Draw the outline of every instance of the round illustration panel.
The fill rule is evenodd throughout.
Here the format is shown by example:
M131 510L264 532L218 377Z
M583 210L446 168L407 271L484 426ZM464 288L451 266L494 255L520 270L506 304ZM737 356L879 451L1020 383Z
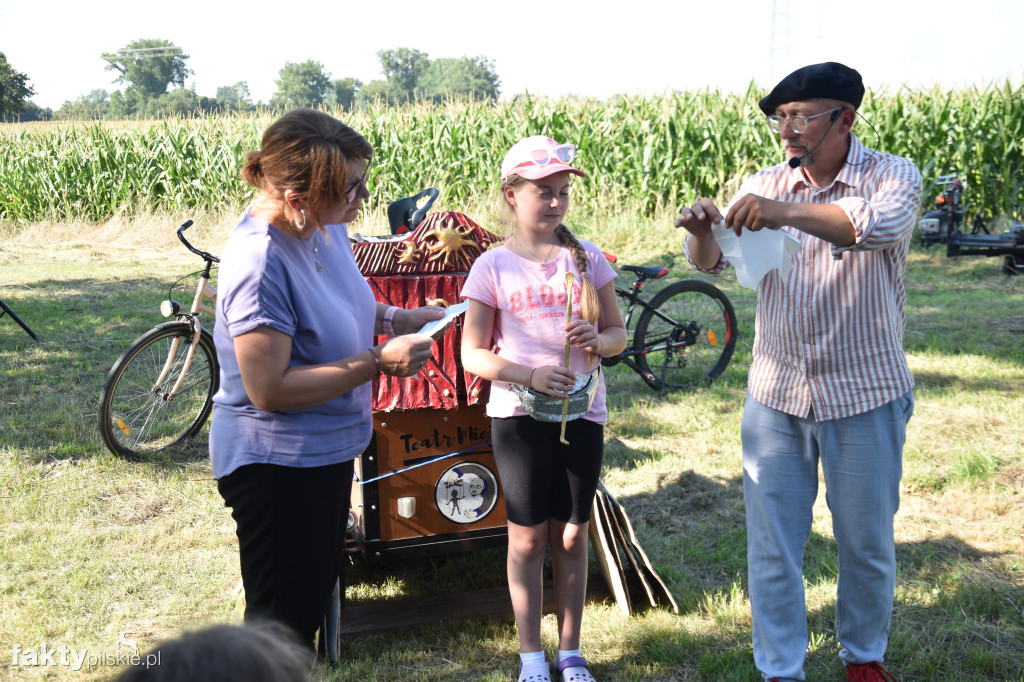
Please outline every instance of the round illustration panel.
M498 498L498 487L496 475L487 467L475 462L461 462L447 469L439 478L435 487L435 502L440 513L449 520L461 524L471 524L484 518L493 510Z

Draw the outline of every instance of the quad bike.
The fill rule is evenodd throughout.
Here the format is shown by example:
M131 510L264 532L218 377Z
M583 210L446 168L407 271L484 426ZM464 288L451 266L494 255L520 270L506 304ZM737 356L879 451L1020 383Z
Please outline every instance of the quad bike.
M927 245L943 242L947 247L947 256L954 257L965 255L1003 256L1003 270L1007 275L1024 273L1024 224L1016 219L1001 233L990 233L984 221L978 216L974 216L969 233L962 231L964 221L963 200L964 184L955 174L938 176L937 184L945 188L935 199L935 209L925 212L918 223L922 244Z

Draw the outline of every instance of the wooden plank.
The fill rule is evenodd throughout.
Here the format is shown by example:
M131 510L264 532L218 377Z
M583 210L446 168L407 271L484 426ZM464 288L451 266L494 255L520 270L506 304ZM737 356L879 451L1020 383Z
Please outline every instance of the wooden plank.
M679 608L670 591L655 570L648 557L640 545L628 516L622 506L608 493L608 497L613 503L613 509L626 529L631 544L642 560L645 572L649 579L653 580L652 584L657 586L657 591L668 603L676 614L680 613ZM605 494L607 492L602 483L599 482L599 490L604 489Z
M644 569L640 566L622 528L624 524L620 524L618 510L622 509L607 490L598 492L607 508L611 526L617 547L621 547L633 570L633 574L647 596L650 606L656 607L657 603L653 588Z
M614 500L607 490L598 490L596 496L603 509L604 528L610 544L610 549L613 554L629 600L630 615L634 614L637 606L634 602L634 595L639 595L645 591L642 574L633 568L633 558L630 554L625 539L617 530L613 504ZM628 560L623 558L623 553L627 556Z
M396 600L376 601L347 606L341 610L340 632L342 637L412 629L436 623L469 619L512 618L513 614L508 586L499 587L448 594ZM603 601L610 597L601 580L588 580L587 597L589 601ZM543 613L553 613L555 608L553 583L547 580L544 585Z
M619 539L615 531L612 507L609 505L607 493L597 490L595 497L601 508L602 525L609 544L609 552L613 555L614 562L623 583L628 601L630 616L634 612L632 595L636 592L636 576L629 571L626 560L622 558L623 544Z
M612 543L605 506L599 501L595 494L589 531L595 555L605 581L621 611L628 616L632 611L630 598L620 566L618 565L619 559Z

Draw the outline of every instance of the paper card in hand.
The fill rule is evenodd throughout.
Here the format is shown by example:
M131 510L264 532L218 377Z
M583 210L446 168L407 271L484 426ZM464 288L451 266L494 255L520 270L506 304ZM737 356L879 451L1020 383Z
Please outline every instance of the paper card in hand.
M418 334L431 336L435 340L441 336L456 317L464 312L468 309L469 301L467 300L458 304L452 305L445 309L445 316L439 319L430 321L417 331Z

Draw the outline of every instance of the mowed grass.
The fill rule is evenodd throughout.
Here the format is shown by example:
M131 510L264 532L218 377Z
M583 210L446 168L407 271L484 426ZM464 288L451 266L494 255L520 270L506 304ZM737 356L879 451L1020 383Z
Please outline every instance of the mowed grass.
M185 629L232 620L239 577L234 525L214 486L203 440L152 462L123 462L102 449L95 422L98 397L106 371L128 342L160 320L156 307L172 281L196 269L199 262L177 243L172 230L187 217L174 215L106 225L40 224L0 236L0 297L41 336L36 343L7 316L0 318L0 644L0 679L101 679L119 671L114 665L77 673L66 667L12 666L12 648L65 647L112 654L119 633L130 630L143 652ZM1005 278L996 259L948 259L939 252L914 249L908 273L908 355L919 386L905 454L902 504L896 526L900 566L887 667L902 680L1024 680L1024 428L1024 278ZM753 332L754 295L728 274L711 280L731 297L741 325L736 355L725 374L709 388L660 398L626 367L608 372L611 417L606 433L604 483L629 512L642 544L679 604L680 614L657 608L627 618L611 602L590 602L584 616L582 644L597 679L605 681L756 680L750 644L739 431ZM450 623L346 640L341 666L316 668L316 680L512 680L518 644L512 619ZM369 569L357 564L350 573L349 601L361 603L426 594L450 594L453 600L472 599L472 588L504 585L504 552L495 550ZM811 680L842 680L833 616L837 569L828 512L821 494L805 559L810 632L807 672ZM690 277L670 215L647 221L625 212L606 218L581 215L572 225L625 263L667 264L676 276ZM235 217L197 217L194 242L218 254ZM486 227L498 224L492 203L466 211ZM377 211L355 228L368 234L381 233L384 219ZM542 628L549 652L555 641L555 617L546 615Z

